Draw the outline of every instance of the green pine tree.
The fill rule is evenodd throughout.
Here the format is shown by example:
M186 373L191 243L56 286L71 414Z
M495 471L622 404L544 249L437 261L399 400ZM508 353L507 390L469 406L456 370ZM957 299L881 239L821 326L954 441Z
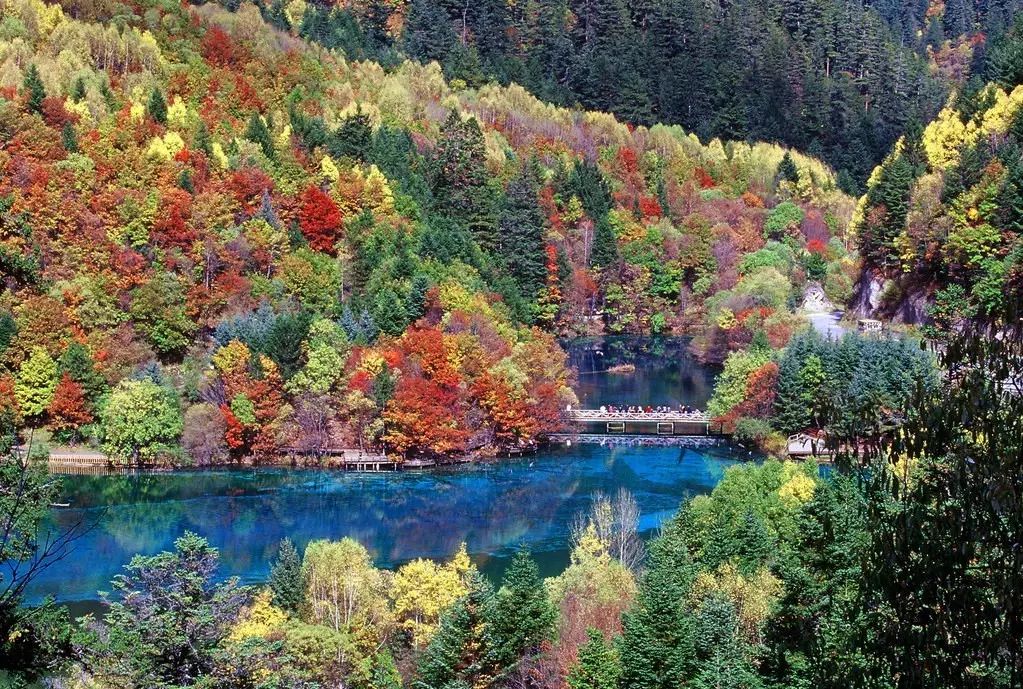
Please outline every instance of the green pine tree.
M667 524L662 534L650 546L650 569L643 578L635 606L623 616L623 633L619 640L619 650L622 666L621 686L631 689L677 689L692 672L694 659L694 624L685 607L695 570L684 537L684 524L688 514L684 511Z
M105 80L101 82L99 89L102 96L108 112L114 112L118 109L117 104L117 100L107 81Z
M694 689L760 689L764 684L752 662L752 653L748 642L742 638L734 604L720 595L716 595L702 602L697 622L697 650L699 657L698 670L688 686Z
M617 653L606 641L602 632L590 627L587 631L588 642L579 647L577 663L570 668L566 680L570 689L617 689L622 671Z
M373 143L373 135L372 124L368 116L361 111L361 106L357 106L356 112L344 119L333 136L328 141L328 149L331 155L336 158L348 157L358 160L367 160Z
M418 669L417 689L441 689L455 685L462 685L482 689L491 685L498 673L498 651L493 631L494 609L494 595L491 587L478 572L473 571L469 576L467 594L460 599L442 616L438 629L420 658Z
M201 151L208 157L212 155L212 141L209 130L205 122L201 118L195 134L194 141L195 149Z
M582 160L573 167L567 182L568 191L578 197L587 215L595 221L605 216L612 206L612 195L610 186L600 169L594 164L586 160Z
M35 64L30 64L24 78L23 85L27 95L27 104L30 111L41 114L43 102L46 97L45 88L37 68Z
M408 7L402 41L402 46L408 55L424 63L432 61L444 62L449 53L458 41L446 12L436 0L412 0Z
M270 131L264 119L257 113L253 113L248 122L245 134L246 139L259 145L265 156L270 160L274 160L276 156L276 152Z
M425 274L419 273L414 276L412 280L409 294L405 304L406 316L413 322L419 319L426 312L427 298L427 294L431 285L429 277Z
M439 208L471 233L482 247L493 247L497 245L495 212L492 194L488 184L489 176L485 168L486 154L484 137L478 121L475 117L462 118L454 109L441 127L440 138L434 163L435 167L434 192Z
M1006 176L999 194L998 203L1000 214L1003 219L1003 227L1018 233L1023 232L1023 161L1017 157L1009 166Z
M502 586L497 595L493 628L502 667L512 667L522 659L538 652L541 643L552 636L557 613L548 596L536 564L527 550L521 549L515 556L503 579Z
M96 369L95 364L86 347L77 342L72 342L65 350L58 362L58 371L60 375L66 373L77 383L81 385L87 398L94 401L107 392L109 388L107 381Z
M70 122L66 122L63 127L61 133L62 144L68 153L75 153L79 152L79 147L76 133L73 124Z
M402 299L393 288L388 287L380 291L376 296L373 312L374 321L382 331L388 334L397 336L403 332L408 324L409 317Z
M546 274L545 237L545 217L538 204L538 181L533 167L527 164L522 167L508 185L506 196L499 215L497 247L493 247L501 257L519 288L520 293L526 301L534 302L540 289L544 286Z
M798 169L793 161L789 151L786 151L777 169L776 178L780 181L787 181L791 183L797 183L799 178L798 175Z
M76 102L80 102L84 100L87 94L84 80L82 77L78 77L74 83L71 92L72 99Z
M301 558L291 539L285 538L279 542L277 557L271 565L270 575L268 584L273 594L273 601L276 606L292 613L298 613L303 607L305 600L305 582L302 572Z
M146 108L147 115L154 121L160 124L166 124L167 118L167 106L165 98L158 88L154 87L150 95Z
M787 351L780 364L775 402L773 422L776 428L784 433L789 434L804 430L810 425L810 409L806 407L800 380L801 360Z
M614 265L618 260L617 236L608 218L604 216L597 221L590 256L590 265L596 268L604 268Z
M194 187L192 177L192 173L190 169L186 168L181 171L178 177L178 187L190 193L194 193Z

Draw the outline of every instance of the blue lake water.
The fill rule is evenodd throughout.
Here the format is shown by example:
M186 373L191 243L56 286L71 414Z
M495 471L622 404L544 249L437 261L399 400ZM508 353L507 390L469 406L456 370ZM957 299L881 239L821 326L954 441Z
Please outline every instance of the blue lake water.
M689 496L709 492L728 466L749 456L725 444L701 448L661 447L611 447L577 444L551 447L531 457L481 465L465 465L422 472L362 474L315 470L237 469L109 476L65 477L63 501L72 507L53 510L52 519L58 527L84 521L93 527L75 543L69 556L36 579L28 593L29 603L50 595L86 610L135 553L151 554L172 548L174 539L189 530L200 534L221 550L223 576L238 576L245 584L264 581L279 539L288 535L300 548L313 539L352 536L368 547L378 566L393 567L416 557L448 558L463 540L482 571L497 577L521 543L532 549L545 575L555 574L567 564L570 526L575 515L587 509L595 492L612 494L622 486L634 494L641 512L641 529L649 534ZM606 403L686 403L704 407L714 375L686 356L683 341L633 341L633 347L614 353L615 340L586 341L569 347L573 362L580 370L580 398L588 405ZM605 368L630 356L638 372L626 376L606 373Z

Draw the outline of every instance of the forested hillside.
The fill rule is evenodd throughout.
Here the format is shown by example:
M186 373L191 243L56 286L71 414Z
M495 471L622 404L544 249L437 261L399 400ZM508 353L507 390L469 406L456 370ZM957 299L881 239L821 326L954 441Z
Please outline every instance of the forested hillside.
M265 8L272 22L352 55L390 62L404 55L424 62L439 60L447 76L475 86L492 79L521 84L535 94L558 103L611 112L634 124L678 123L705 141L711 137L782 142L826 159L840 174L844 189L857 191L874 165L879 162L910 121L928 119L938 110L951 83L967 75L975 46L985 41L974 33L974 16L950 22L947 45L941 30L917 35L921 2L893 8L843 0L704 2L693 0L648 0L643 2L571 0L537 0L519 3L491 0L463 3L452 0L364 1L340 4L290 3L277 0ZM939 22L960 10L950 4L927 7L927 17ZM883 18L906 18L894 33ZM991 4L981 16L996 15L1001 5ZM960 61L957 71L943 66Z
M857 271L843 232L852 207L828 167L770 144L700 142L676 127L632 128L605 114L569 111L544 104L518 87L447 85L437 67L406 62L388 72L373 62L356 62L269 25L252 3L234 9L156 1L132 9L118 3L5 1L0 49L0 231L0 354L5 426L50 427L62 441L98 437L112 455L139 462L175 452L181 435L189 459L201 463L272 455L287 447L315 453L324 446L384 446L399 456L420 453L444 455L527 444L558 427L557 410L572 400L567 368L552 335L616 332L701 332L703 355L717 361L761 332L773 346L782 346L800 323L790 312L807 279L820 281L837 302L848 297Z
M940 336L972 319L995 320L1018 295L1022 277L1020 234L1023 227L1023 53L1019 26L1007 35L1004 52L992 69L990 82L979 88L963 88L926 128L914 128L903 137L870 178L867 192L860 202L852 222L866 270L858 288L854 306L865 313L871 311L915 323L927 322L931 335Z

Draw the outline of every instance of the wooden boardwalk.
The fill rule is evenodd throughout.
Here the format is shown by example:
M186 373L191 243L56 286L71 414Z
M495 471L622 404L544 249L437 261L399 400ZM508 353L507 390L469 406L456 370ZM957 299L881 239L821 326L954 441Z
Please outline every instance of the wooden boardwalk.
M71 451L55 450L50 453L48 460L48 469L52 474L73 475L89 475L111 473L123 469L114 465L108 456L103 453L95 451Z
M589 433L601 433L611 435L702 436L725 435L722 424L716 422L706 413L698 410L686 412L678 410L652 411L626 411L602 409L570 409L563 412L563 419Z

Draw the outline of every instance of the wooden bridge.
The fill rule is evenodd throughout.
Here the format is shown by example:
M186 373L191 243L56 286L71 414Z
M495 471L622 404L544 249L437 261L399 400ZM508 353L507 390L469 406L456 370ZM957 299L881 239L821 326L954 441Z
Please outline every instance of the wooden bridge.
M725 435L722 423L713 421L705 412L672 410L662 411L629 411L601 409L569 409L563 413L565 420L579 428L582 432L615 435L699 436L716 436Z

